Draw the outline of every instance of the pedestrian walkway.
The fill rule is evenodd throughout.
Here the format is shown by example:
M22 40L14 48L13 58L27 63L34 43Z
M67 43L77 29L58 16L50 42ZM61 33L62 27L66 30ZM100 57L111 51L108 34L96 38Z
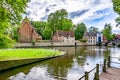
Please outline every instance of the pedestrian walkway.
M100 80L120 80L120 68L107 68L107 71L102 73L101 75L100 73Z

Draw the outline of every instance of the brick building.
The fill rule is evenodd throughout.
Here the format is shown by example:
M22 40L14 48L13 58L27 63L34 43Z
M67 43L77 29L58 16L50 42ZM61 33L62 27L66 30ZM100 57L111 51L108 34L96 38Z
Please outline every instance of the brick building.
M31 24L27 18L25 18L21 24L20 28L19 29L19 42L28 42L35 41L35 42L39 40L42 40L42 36L41 36L36 32L34 28Z

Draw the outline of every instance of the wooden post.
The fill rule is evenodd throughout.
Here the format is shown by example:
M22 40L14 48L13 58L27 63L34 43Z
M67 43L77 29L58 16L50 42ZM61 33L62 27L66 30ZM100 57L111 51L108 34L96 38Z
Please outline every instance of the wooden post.
M96 80L96 73L94 73L94 79L92 80Z
M112 63L110 61L111 59L109 55L108 60L107 66L110 67L110 63Z
M106 59L104 59L103 70L103 72L106 72Z
M88 72L85 72L85 80L88 80L89 76L88 78Z
M96 79L94 80L99 80L99 64L96 64Z
M96 64L96 73L94 75L94 80L99 80L99 64Z

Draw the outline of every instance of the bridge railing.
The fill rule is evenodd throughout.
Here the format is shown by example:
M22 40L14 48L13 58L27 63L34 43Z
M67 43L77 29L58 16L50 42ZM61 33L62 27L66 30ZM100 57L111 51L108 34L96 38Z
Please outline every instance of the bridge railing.
M96 69L96 72L95 72L93 80L99 80L99 69L100 65L98 64L96 64L96 67L92 69L88 72L84 72L86 73L80 78L79 79L79 80L83 80L84 77L84 80L89 80L89 73L90 73ZM111 67L111 63L120 64L120 63L116 62L114 62L110 59L113 58L115 58L120 60L120 58L114 57L110 57L110 56L106 59L108 60L104 59L104 61L102 65L102 72L108 72L106 71L107 67Z

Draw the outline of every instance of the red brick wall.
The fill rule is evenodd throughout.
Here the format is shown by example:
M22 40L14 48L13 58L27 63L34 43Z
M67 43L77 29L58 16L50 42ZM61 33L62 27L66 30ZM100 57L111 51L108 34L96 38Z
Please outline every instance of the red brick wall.
M23 22L19 30L19 42L27 42L36 41L37 39L41 39L42 41L42 37L40 36L38 36L38 35L35 31L32 26L29 22Z
M19 41L22 42L30 42L31 38L31 32L32 30L27 22L25 24L24 22L19 31L20 36L19 37Z

